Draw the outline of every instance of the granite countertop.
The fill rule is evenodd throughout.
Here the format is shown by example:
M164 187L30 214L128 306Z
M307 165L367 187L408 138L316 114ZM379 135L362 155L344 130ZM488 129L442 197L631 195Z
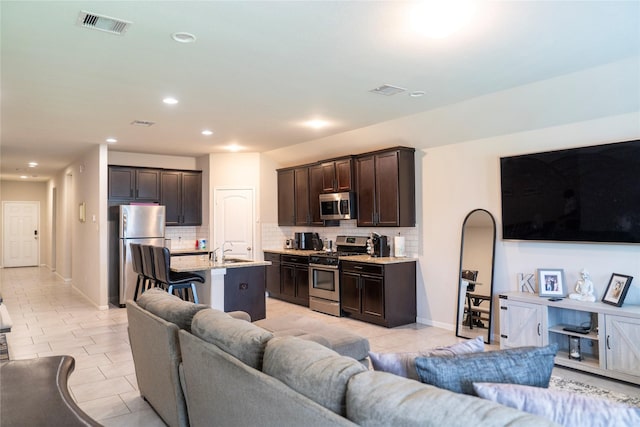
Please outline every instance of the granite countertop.
M373 257L367 254L357 255L339 257L341 261L350 261L377 264L389 264L413 262L418 261L414 258L404 257ZM320 251L308 250L284 249L263 249L263 252L276 253L280 254L293 255L308 256L319 252Z
M215 269L240 268L271 265L270 261L256 261L250 260L239 262L235 262L231 261L232 257L228 262L210 262L207 257L197 256L199 257L183 257L179 256L171 259L171 270L175 272L186 272L203 271Z
M170 249L171 255L190 255L207 254L211 251L210 250L206 248L205 249L191 248L177 248L175 249Z

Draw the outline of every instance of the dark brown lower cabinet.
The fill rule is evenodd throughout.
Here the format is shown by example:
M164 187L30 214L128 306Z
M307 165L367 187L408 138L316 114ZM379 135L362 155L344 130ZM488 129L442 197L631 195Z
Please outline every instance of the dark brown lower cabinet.
M253 321L264 319L266 315L265 288L265 266L254 266L256 267L228 268L224 279L224 312L243 310L248 313Z
M341 308L344 316L377 324L388 327L393 327L416 322L416 266L414 261L390 264L380 264L343 261L340 283L341 289Z

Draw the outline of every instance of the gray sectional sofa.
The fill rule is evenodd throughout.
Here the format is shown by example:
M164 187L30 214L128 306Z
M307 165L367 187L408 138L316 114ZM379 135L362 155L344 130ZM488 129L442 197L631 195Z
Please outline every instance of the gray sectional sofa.
M128 301L129 331L140 392L169 426L274 426L293 425L316 426L357 425L380 426L538 426L556 425L546 420L479 398L454 393L391 374L369 370L364 364L352 357L344 356L329 348L323 338L315 339L314 334L277 334L252 323L241 313L226 313L186 302L160 291L151 293L147 292L136 302Z

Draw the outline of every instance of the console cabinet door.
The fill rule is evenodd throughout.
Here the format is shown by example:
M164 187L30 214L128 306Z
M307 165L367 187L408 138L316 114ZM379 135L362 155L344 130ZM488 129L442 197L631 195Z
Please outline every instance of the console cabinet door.
M162 194L161 201L165 208L166 225L180 225L181 219L181 176L180 172L174 171L163 171L161 175L161 190Z
M110 166L108 169L108 196L109 200L116 200L129 201L134 200L135 194L135 171L133 168L115 167Z
M137 201L156 202L160 201L160 170L144 169L136 169L136 191L135 198Z
M501 348L509 348L527 346L541 346L546 345L547 337L546 307L544 306L500 299L500 340Z
M380 319L384 319L385 311L384 303L385 299L384 292L384 281L382 277L371 276L367 275L361 275L362 299L362 313L366 315L375 317Z
M266 290L270 296L278 297L281 291L281 286L280 255L272 253L264 253L264 257L265 261L270 261L271 265L266 265Z
M357 221L358 226L376 226L376 189L375 185L376 181L375 160L374 156L368 156L356 159L357 199L357 210L358 214Z
M316 165L308 167L309 173L308 177L309 179L309 205L310 225L323 226L324 222L320 217L320 209L319 196L323 191L324 180L323 171L323 165Z
M606 352L606 369L620 372L628 375L632 375L640 379L640 319L613 315L606 315L606 338L605 342Z
M294 198L295 202L295 225L309 225L311 221L310 215L309 194L309 167L304 167L302 168L298 168L294 170L295 178L295 194Z
M202 176L201 172L188 172L184 171L182 175L181 202L182 206L182 221L181 225L193 225L198 226L202 224Z

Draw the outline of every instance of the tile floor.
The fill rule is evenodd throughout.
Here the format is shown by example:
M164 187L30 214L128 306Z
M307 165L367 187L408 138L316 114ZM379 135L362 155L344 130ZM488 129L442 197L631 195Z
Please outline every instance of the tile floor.
M10 356L14 360L60 354L70 354L76 358L76 368L69 381L72 394L83 410L106 426L164 426L163 422L139 395L127 333L126 309L98 310L81 295L47 269L35 268L0 268L1 292L14 324L12 332L7 334ZM276 300L267 299L267 317L271 318L294 313L302 313L345 328L369 338L372 351L412 351L443 345L449 345L462 340L455 337L452 331L416 324L389 329L354 320L330 316ZM556 367L554 374L627 394L640 395L638 387Z

